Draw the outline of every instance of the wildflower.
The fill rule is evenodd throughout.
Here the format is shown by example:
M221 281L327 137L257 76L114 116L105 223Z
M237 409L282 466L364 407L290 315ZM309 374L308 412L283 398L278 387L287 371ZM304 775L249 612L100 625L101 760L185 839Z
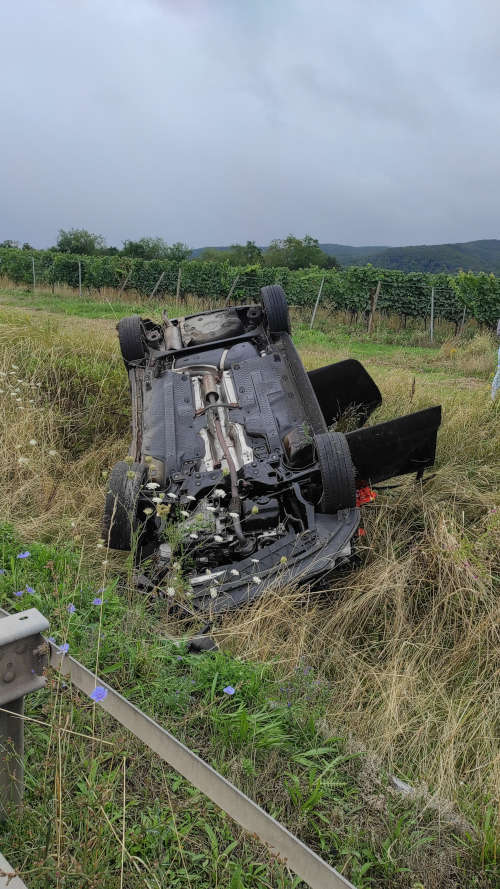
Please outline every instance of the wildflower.
M189 517L189 512L185 510L181 510L181 513L180 513L182 517L187 518Z
M34 446L33 447L37 446L38 443L36 439L32 438L34 439L30 439L29 442L30 446Z
M221 535L215 534L213 540L217 543L223 543L223 538Z
M196 500L196 497L192 495L186 495L186 500L193 502L197 501Z
M236 569L231 569L230 573L234 576L239 576L240 572Z
M256 558L252 558L251 561L254 564L259 564L259 562L260 560Z
M251 510L251 513L255 515L256 514L258 514L259 510L258 506L256 505L254 505Z
M26 592L29 594L35 594L35 592L34 588L28 585L26 585Z
M215 507L211 505L207 505L206 508L207 510L211 512L215 512L217 511L216 507Z
M98 606L102 605L103 604L103 600L101 597L97 596L92 600L92 604Z
M283 555L280 559L280 563L282 564L286 564L287 562L287 557Z
M102 686L96 686L90 694L90 698L95 702L99 702L103 701L106 697L108 693L107 689Z
M124 462L125 462L130 465L131 464L134 462L134 458L132 456L128 455L124 458Z
M17 461L19 465L24 465L29 463L29 459L23 456L20 456Z
M62 645L58 647L58 653L63 654L63 655L68 653L69 649L69 642L68 644L67 642L62 644Z
M257 576L253 576L253 582L257 584L260 584L261 581L259 577Z
M230 517L235 518L239 518L239 513L230 511L229 514Z
M17 556L18 559L25 559L31 556L29 551L25 551L20 553Z
M76 526L76 522L73 520L70 521L70 526L71 528L75 528Z
M217 590L216 586L211 586L209 589L210 595L212 598L216 598L217 596Z
M131 470L130 470L126 472L126 477L131 480L135 478L135 472Z
M155 482L148 482L145 487L150 490L154 490L160 487L159 483Z
M160 496L154 496L156 497L152 497L151 500L154 504L158 504L162 502L162 498L158 497Z
M146 455L145 458L144 457L146 463L152 463L153 461L153 457L150 455Z
M223 466L222 471L223 476L225 476L229 475L229 471L228 467L224 467Z
M16 370L20 368L18 367L20 366L13 364L11 365L12 369Z
M76 612L76 608L74 604L72 603L70 603L67 608L68 612L71 614L75 613Z
M0 575L4 575L6 574L6 570L4 569L0 569Z
M58 454L57 450L53 449L50 449L48 452L49 456L53 457L58 456Z
M143 511L146 516L148 516L152 515L153 511L153 509L149 507L148 507L143 510Z
M234 695L235 691L235 690L232 686L228 685L223 690L224 693L230 696Z
M226 492L224 489L220 488L216 488L213 492L213 496L215 497L222 498L226 496Z
M166 591L168 596L172 598L175 596L175 588L173 587L168 587Z
M24 591L22 590L20 591L16 591L14 592L14 596L19 597L19 598L23 596Z
M166 516L170 513L170 509L171 509L170 505L164 505L160 504L157 508L157 515L160 517Z
M104 547L104 543L100 541L99 540L96 544L96 548L102 548Z
M193 532L189 534L189 537L194 540L197 540L198 538L198 534L195 532Z
M166 496L170 499L175 500L177 499L177 495L173 492L167 492Z

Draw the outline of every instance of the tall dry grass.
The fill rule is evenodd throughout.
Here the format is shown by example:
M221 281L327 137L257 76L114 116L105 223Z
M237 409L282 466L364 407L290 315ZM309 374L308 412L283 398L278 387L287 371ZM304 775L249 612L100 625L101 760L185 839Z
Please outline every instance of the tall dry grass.
M330 583L323 591L310 594L286 589L266 595L257 606L227 618L218 634L228 648L245 658L275 659L286 674L304 657L331 686L327 733L346 731L415 783L427 782L434 793L457 799L500 795L500 775L497 743L499 643L498 635L499 445L499 405L491 403L487 387L458 389L452 378L429 378L400 370L384 373L382 419L442 401L444 412L435 475L421 489L406 481L401 488L381 493L375 505L364 510L367 534L361 547L362 568ZM63 319L4 308L0 319L0 419L3 431L0 453L0 515L14 522L25 538L60 540L78 537L89 560L94 558L106 483L103 473L128 450L129 394L111 322Z

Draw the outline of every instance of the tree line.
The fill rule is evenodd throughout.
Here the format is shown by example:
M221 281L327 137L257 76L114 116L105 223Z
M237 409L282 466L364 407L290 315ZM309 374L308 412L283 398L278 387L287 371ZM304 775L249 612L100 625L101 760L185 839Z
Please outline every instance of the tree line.
M120 255L136 259L151 260L166 260L180 262L190 259L206 262L227 263L233 266L257 265L264 267L278 267L296 269L317 267L326 269L340 268L338 261L320 248L318 240L309 235L299 238L290 234L286 238L273 240L268 248L262 249L253 241L247 241L245 245L235 244L228 248L220 249L213 247L206 248L193 257L191 248L186 243L178 242L169 245L161 237L144 237L137 240L128 239L124 241L121 249L113 246L107 246L104 236L81 229L60 229L56 244L50 248L50 252L86 256L107 256ZM22 246L16 241L6 240L0 243L0 247L21 249L28 251L34 249L26 241Z

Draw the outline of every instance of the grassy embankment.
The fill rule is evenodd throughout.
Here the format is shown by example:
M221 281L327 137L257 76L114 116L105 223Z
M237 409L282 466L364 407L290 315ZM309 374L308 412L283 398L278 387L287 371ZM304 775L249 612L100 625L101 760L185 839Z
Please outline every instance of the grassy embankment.
M495 672L498 668L498 405L490 403L488 382L494 363L494 343L485 336L426 349L421 330L397 331L380 323L372 340L322 316L315 331L300 323L295 338L308 368L349 355L364 359L386 398L376 420L440 402L445 410L435 474L420 491L410 483L382 494L368 511L363 568L313 598L285 589L265 597L259 606L226 619L219 632L224 654L195 658L178 652L167 635L182 632L163 601L144 601L129 587L127 560L96 546L108 468L127 451L129 405L127 383L118 354L113 319L130 312L130 304L91 299L79 301L73 295L27 294L21 309L19 291L0 292L2 450L0 512L4 522L0 603L10 611L35 605L51 619L51 633L82 660L173 731L362 887L491 887L495 880L495 805L499 795L498 757L495 741ZM0 828L0 848L20 869L30 887L119 887L122 868L125 886L259 887L295 885L285 869L201 797L86 701L55 681L28 701L27 739L27 788L25 809ZM390 786L391 771L415 786L415 793L404 797ZM231 698L221 690L230 683L237 691ZM15 557L26 548L32 554L24 561ZM125 852L120 846L124 818Z

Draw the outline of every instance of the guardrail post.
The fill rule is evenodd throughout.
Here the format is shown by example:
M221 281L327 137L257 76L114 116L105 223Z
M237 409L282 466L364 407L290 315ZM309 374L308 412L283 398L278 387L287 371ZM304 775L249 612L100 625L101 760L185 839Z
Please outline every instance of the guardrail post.
M20 805L23 796L24 782L23 756L24 752L24 695L41 688L45 685L44 669L48 662L48 653L47 646L41 634L48 629L49 623L37 609L33 608L22 612L6 616L0 611L0 819L4 818L11 806Z

